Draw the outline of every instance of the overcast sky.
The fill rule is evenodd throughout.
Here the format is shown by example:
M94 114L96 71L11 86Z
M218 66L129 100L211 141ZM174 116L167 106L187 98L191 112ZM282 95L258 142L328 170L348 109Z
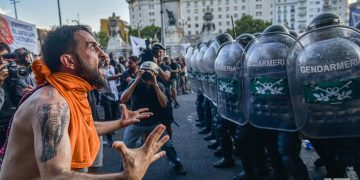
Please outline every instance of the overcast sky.
M126 21L129 22L129 18L128 5L125 0L60 0L61 13L62 17L62 24L72 23L72 20L78 20L78 13L79 15L80 23L90 25L93 29L93 31L99 31L100 27L100 18L106 18L112 15L112 12L115 12L117 16L119 16ZM50 27L54 25L59 25L59 21L57 5L57 0L18 0L20 1L17 5L17 9L18 19L36 24L39 27ZM9 0L0 0L0 14L4 14L15 18L14 7Z

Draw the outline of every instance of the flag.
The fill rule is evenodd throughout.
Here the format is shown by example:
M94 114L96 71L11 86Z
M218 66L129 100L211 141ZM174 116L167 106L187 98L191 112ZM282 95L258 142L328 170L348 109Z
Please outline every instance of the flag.
M145 49L146 47L145 39L140 38L132 36L130 36L130 38L132 49L133 55L138 56L141 54L142 49Z
M351 26L354 26L356 23L360 21L360 5L358 3L356 3L352 5L350 7L349 25Z

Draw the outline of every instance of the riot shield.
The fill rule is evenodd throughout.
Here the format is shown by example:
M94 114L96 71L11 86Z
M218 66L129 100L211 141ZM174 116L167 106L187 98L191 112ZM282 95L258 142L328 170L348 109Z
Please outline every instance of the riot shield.
M198 70L199 77L198 81L201 92L204 92L204 84L208 83L207 82L207 76L206 71L203 64L204 62L204 55L207 48L206 44L203 43L199 45L199 49L200 48L198 55L197 53L196 63L196 67ZM206 96L208 99L210 98Z
M235 41L223 44L220 48L217 55L214 66L217 78L218 101L217 105L219 113L222 117L235 123L243 126L246 122L244 115L243 106L243 100L241 68L241 56L243 52L243 49L241 45Z
M245 114L248 121L254 126L260 128L287 131L295 131L299 129L296 126L292 109L291 100L288 88L286 65L286 58L289 50L295 42L295 39L288 32L286 28L284 31L266 32L262 33L258 38L253 40L246 48L243 58L244 64L244 90L245 96L244 100ZM271 25L269 28L273 28Z
M186 49L185 62L185 63L187 67L188 72L192 71L191 70L190 65L190 61L194 51L194 48L190 46Z
M292 48L287 59L288 78L296 124L306 136L316 138L325 138L348 137L360 136L360 65L360 50L359 45L360 33L358 30L343 26L336 25L319 28L308 32L298 38L297 42Z
M220 47L219 42L214 39L209 42L209 46L206 51L204 55L204 61L203 65L206 70L207 78L207 83L204 84L204 94L209 97L209 98L216 106L217 102L217 91L216 80L216 76L214 68L214 65L217 53Z
M198 93L200 88L199 85L198 81L199 75L198 70L196 68L196 62L197 54L199 53L199 49L196 48L193 53L193 54L190 59L189 66L190 64L189 68L191 69L191 76L189 76L190 82L190 86L193 92Z

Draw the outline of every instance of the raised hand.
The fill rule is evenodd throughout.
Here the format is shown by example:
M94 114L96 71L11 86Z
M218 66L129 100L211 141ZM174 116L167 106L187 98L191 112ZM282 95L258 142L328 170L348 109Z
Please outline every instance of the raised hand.
M113 143L112 147L118 149L121 155L124 169L123 173L127 173L129 179L141 180L145 174L150 164L165 155L165 151L158 152L161 147L169 140L168 134L159 140L165 130L166 129L164 125L158 125L152 132L148 137L142 147L135 149L128 149L124 143L120 141L117 141Z
M128 110L124 104L120 104L122 111L122 115L120 121L120 127L123 128L128 126L134 123L140 122L141 119L146 118L147 118L153 115L153 113L148 111L150 110L147 108L142 108L135 111Z

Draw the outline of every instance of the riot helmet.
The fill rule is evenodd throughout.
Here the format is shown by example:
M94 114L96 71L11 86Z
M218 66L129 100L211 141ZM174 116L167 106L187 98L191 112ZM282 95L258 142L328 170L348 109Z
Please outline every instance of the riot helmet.
M280 32L285 33L289 33L289 31L286 27L282 25L277 24L275 25L271 25L264 30L263 33L264 34L271 33Z
M255 37L259 37L262 33L261 32L257 32L253 34Z
M339 16L333 13L325 12L327 13L323 13L315 17L310 23L307 28L307 30L311 30L327 26L336 25L342 25L343 23L343 19Z
M233 39L231 35L227 33L221 33L215 37L216 41L218 42L220 46L225 43L228 42L232 41Z
M252 40L256 38L255 36L251 34L246 33L244 34L243 34L237 37L236 40L239 44L240 44L245 48Z
M293 30L289 30L289 33L296 38L300 37L299 36L299 32L298 34L297 32Z

